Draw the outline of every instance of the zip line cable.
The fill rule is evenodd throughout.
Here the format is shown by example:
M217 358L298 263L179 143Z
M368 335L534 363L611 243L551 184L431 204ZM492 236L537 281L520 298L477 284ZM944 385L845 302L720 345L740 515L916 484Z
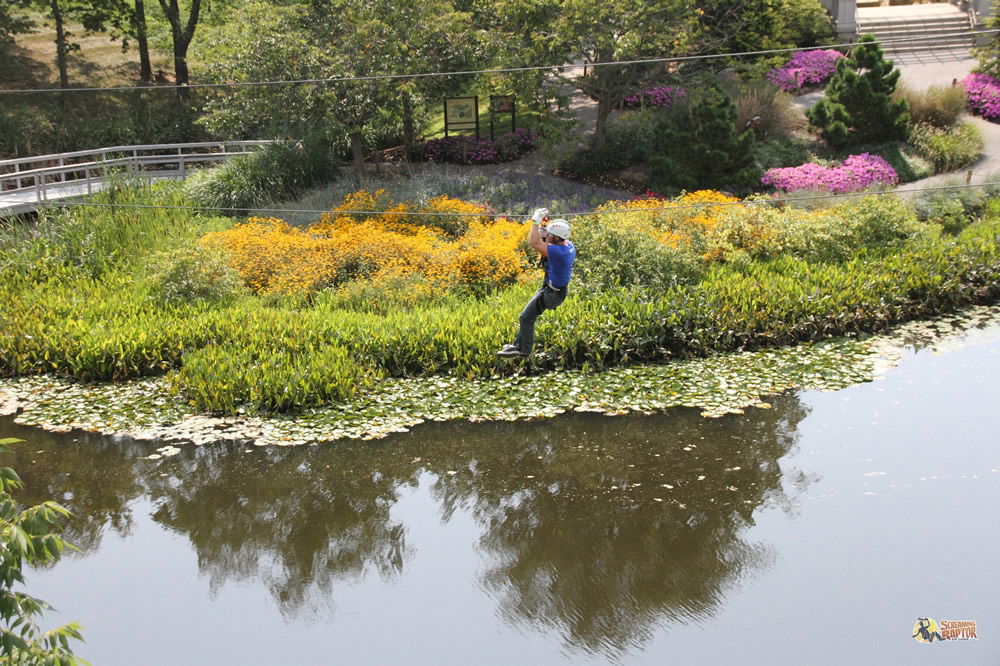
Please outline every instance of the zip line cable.
M111 203L39 201L44 206L55 206L67 208L94 208L202 211L245 213L249 210L254 213L293 213L322 215L327 214L348 216L353 215L384 215L406 217L481 217L517 219L531 219L532 214L496 213L468 213L401 211L338 211L327 209L246 208L202 206L177 206L153 204L115 204ZM906 194L920 192L961 190L994 186L1000 188L1000 174L995 182L924 187L907 190L892 190L804 196L776 196L770 199L755 199L730 202L707 202L675 204L652 208L595 210L559 214L564 218L626 213L642 213L764 204L766 205L863 197ZM0 203L21 204L26 202L0 198ZM0 212L0 221L4 216Z
M716 54L708 54L590 63L530 66L490 69L464 70L448 72L431 72L407 74L389 74L358 76L334 76L323 78L216 83L198 83L181 86L121 86L66 88L19 89L0 90L0 95L47 93L134 91L215 88L261 87L283 85L315 85L363 81L375 81L486 74L506 74L520 72L552 70L565 71L574 69L692 61L797 52L815 50L819 47L793 47L786 48ZM927 41L938 41L945 38L969 34L965 31L928 36L892 39L876 42L879 46L916 43ZM821 48L830 49L847 48L867 43L856 41L825 46ZM975 35L986 35L1000 33L1000 29L976 31Z

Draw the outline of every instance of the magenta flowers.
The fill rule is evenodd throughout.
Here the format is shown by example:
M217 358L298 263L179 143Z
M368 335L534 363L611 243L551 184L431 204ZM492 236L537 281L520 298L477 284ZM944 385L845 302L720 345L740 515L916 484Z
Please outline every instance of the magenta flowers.
M785 65L771 70L766 75L769 81L786 92L797 92L806 87L822 84L836 71L836 61L845 56L836 50L824 49L814 50L796 52Z
M520 128L514 131L497 136L495 141L487 138L477 139L471 136L461 135L429 140L424 144L421 155L422 159L426 161L474 164L488 164L513 160L523 156L534 147L535 136L528 129Z
M687 92L684 88L673 86L654 86L642 90L629 96L624 98L623 105L627 108L638 108L641 106L653 106L665 108L669 108L677 99L687 96Z
M972 73L965 77L961 82L966 91L967 105L968 110L989 120L995 120L1000 118L1000 82L993 77L985 74Z
M838 167L826 167L813 163L807 163L798 167L776 168L768 170L761 179L762 183L787 192L805 189L819 189L837 193L855 192L874 185L896 185L899 179L895 171L884 158L866 153L851 155Z

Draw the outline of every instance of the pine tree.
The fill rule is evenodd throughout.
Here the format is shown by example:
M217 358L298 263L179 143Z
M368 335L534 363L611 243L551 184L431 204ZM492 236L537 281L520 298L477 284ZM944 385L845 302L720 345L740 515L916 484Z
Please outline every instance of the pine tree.
M807 112L810 123L819 130L828 143L835 148L843 148L849 145L906 139L909 126L909 116L905 100L893 101L892 96L901 73L891 61L886 61L879 45L870 34L861 38L861 44L853 49L848 57L838 60L836 72L830 80L824 97Z
M649 160L652 170L652 185L660 191L678 188L687 190L718 187L734 187L741 189L752 187L758 175L752 153L754 135L752 130L739 131L736 127L737 114L734 101L723 91L715 86L700 103L692 105L687 117L663 127L657 142L663 152Z

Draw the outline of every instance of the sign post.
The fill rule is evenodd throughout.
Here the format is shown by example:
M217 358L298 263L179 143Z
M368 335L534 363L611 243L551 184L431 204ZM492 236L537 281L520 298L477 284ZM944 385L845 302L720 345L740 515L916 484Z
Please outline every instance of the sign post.
M497 114L510 113L511 132L516 131L516 116L515 99L513 95L492 95L490 98L490 138L495 140L495 123Z
M449 136L449 131L475 130L476 139L480 138L478 99L477 95L472 97L464 97L446 98L444 103L445 121L445 137Z

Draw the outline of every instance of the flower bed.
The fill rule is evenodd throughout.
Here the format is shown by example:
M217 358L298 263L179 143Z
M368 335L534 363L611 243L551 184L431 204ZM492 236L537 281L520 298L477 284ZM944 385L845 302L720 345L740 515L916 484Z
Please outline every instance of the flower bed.
M960 82L966 90L967 107L970 112L990 120L997 120L1000 116L1000 81L987 74L971 73Z
M838 167L826 167L813 163L807 163L797 167L776 168L768 170L761 179L762 183L787 192L806 189L816 189L827 190L833 193L844 193L862 190L873 185L896 185L899 179L897 173L884 158L866 153L851 155Z
M458 163L463 164L489 164L514 160L522 156L534 148L535 137L528 129L520 128L515 131L499 135L495 140L487 138L477 138L465 135L453 136L430 140L424 143L420 156L425 161Z
M645 88L627 97L622 101L622 105L627 109L637 109L644 106L657 106L666 109L673 105L677 100L687 96L687 90L678 86L654 86L650 88Z
M687 91L683 88L676 86L654 86L639 91L627 97L623 101L624 108L639 108L645 106L651 106L665 108L669 108L676 100L687 96Z
M825 83L836 70L836 61L845 56L838 51L826 49L796 52L786 65L773 69L766 75L769 81L785 92L798 92L806 87L815 86Z

